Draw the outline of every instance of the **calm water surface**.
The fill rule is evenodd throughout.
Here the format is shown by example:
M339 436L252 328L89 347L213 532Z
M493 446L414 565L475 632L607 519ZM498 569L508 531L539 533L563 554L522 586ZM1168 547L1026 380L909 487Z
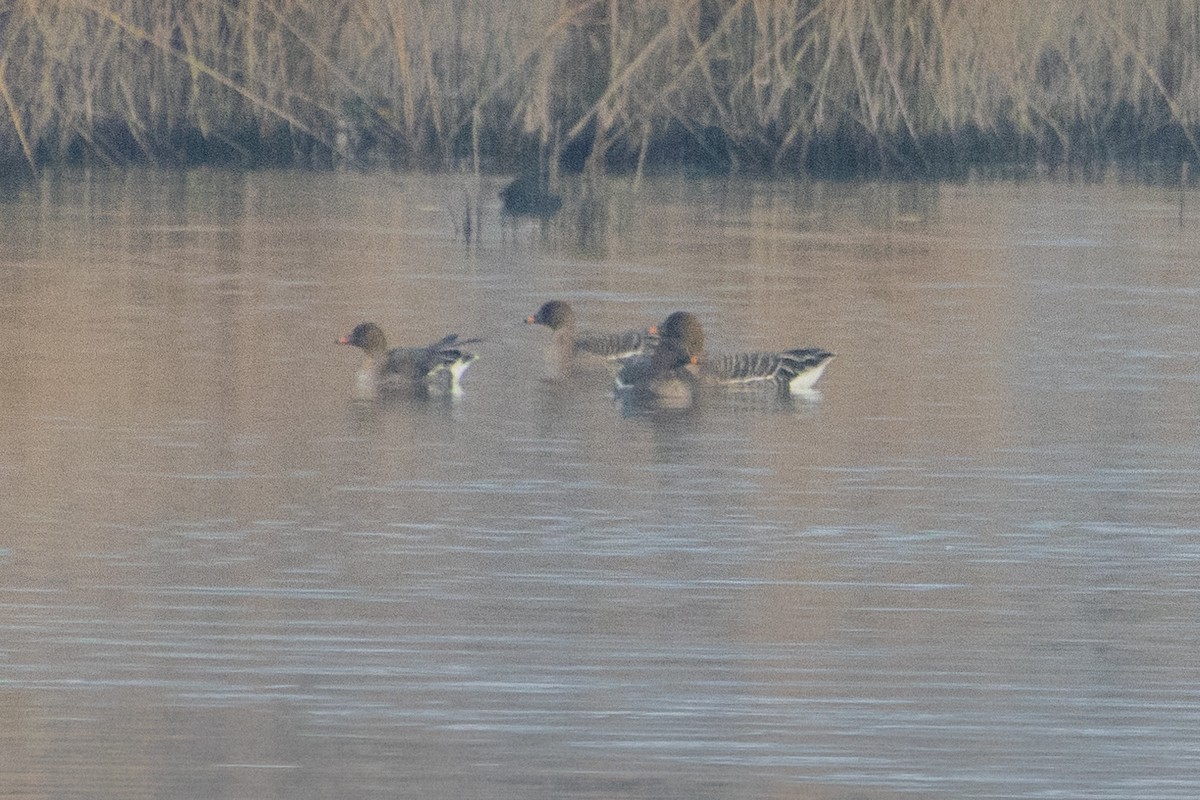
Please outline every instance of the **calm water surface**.
M1028 183L853 185L663 181L569 187L563 214L549 225L500 226L495 180L389 175L130 171L49 179L4 201L0 264L0 784L4 798L1193 798L1200 792L1200 196L1180 220L1177 188ZM544 332L521 323L542 301L571 299L585 323L614 328L648 324L681 307L702 315L713 350L819 345L839 353L813 397L786 404L737 394L683 414L622 415L601 376L565 388L540 381ZM364 318L382 323L396 343L425 343L453 330L487 339L459 400L376 407L349 400L358 357L333 341ZM483 214L468 245L458 228L479 195Z

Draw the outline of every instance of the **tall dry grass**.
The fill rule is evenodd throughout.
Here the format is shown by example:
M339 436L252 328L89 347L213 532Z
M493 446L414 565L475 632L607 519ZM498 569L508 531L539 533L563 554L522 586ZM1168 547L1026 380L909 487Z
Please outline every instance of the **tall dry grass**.
M970 160L983 155L1060 159L1152 153L1168 142L1196 157L1200 90L1200 0L1005 0L529 0L507 3L458 0L0 0L0 160L38 165L68 158L189 160L233 156L247 161L345 158L438 163L518 158L529 146L589 154L593 161L639 164L641 159L718 150L724 158L770 167L813 166L815 155L847 151L869 161L933 170L946 157Z

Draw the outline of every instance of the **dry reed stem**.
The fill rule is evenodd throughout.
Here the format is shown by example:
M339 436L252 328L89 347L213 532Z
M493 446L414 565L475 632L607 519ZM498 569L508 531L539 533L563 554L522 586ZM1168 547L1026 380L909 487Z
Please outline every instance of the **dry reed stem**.
M20 110L14 100L6 79L6 66L8 58L7 53L0 57L0 96L4 101L8 111L8 116L12 124L23 154L32 173L37 174L37 166L27 134Z
M904 91L900 85L898 75L882 31L873 5L868 5L867 9L869 22L872 33L878 46L880 64L889 81L894 99L897 104L897 110L904 123L906 129L914 141L920 140L909 113Z

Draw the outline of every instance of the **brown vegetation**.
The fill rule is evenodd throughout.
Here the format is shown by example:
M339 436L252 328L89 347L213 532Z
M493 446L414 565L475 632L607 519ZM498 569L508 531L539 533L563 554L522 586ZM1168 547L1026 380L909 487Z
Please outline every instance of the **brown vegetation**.
M36 165L72 159L265 162L387 161L393 163L513 163L532 146L561 153L570 161L632 166L672 159L726 167L841 170L895 168L924 173L972 162L1196 158L1200 105L1200 0L1005 0L529 0L525 2L389 0L0 0L0 162Z

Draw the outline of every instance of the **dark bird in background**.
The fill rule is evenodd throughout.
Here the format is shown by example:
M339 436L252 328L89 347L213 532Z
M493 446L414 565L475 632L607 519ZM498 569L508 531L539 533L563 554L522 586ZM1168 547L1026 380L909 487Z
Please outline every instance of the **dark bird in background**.
M522 174L502 189L499 193L505 214L516 216L532 216L547 218L554 215L562 208L562 196L551 193L547 181L534 174Z

